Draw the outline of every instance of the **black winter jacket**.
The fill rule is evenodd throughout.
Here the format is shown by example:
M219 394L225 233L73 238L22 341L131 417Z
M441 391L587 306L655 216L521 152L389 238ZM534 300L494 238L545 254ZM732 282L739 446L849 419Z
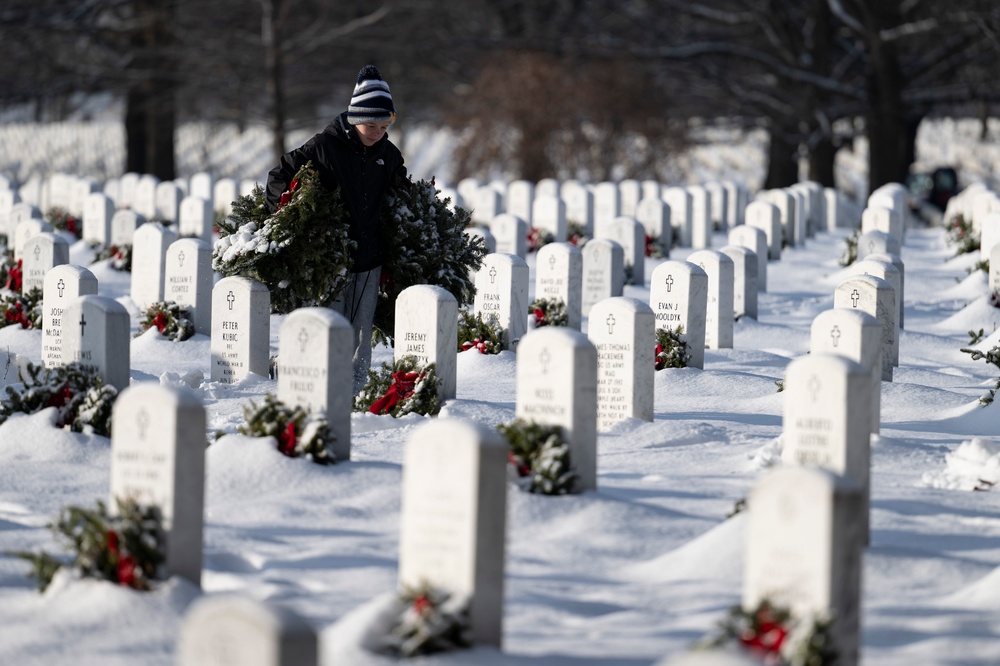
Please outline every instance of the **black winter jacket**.
M365 147L360 141L354 128L346 123L346 111L302 146L285 154L278 165L269 172L265 197L268 210L274 212L281 197L299 169L310 160L316 168L322 184L330 188L340 185L340 193L350 215L349 235L357 244L353 270L359 272L370 270L382 264L385 258L379 228L380 212L388 186L406 174L401 153L388 139L387 135L370 147Z

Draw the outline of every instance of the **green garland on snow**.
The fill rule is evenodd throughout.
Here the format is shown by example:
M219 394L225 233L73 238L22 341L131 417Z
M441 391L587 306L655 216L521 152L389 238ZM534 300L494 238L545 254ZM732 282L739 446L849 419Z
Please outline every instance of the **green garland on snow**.
M20 325L24 329L40 329L42 325L42 290L36 287L32 289L27 293L16 293L0 296L0 328L16 324Z
M27 376L21 384L15 384L5 387L6 397L0 401L0 425L15 413L33 414L49 407L55 407L58 412L56 426L60 428L68 427L75 432L90 432L110 438L112 409L119 393L114 387L105 383L96 371L75 363L49 368L29 363L26 368Z
M518 486L529 492L550 495L560 495L572 493L578 477L571 464L569 444L565 442L561 427L553 425L545 425L518 418L508 424L501 424L496 428L506 438L509 447L508 460L514 467L519 478Z
M382 229L386 258L381 277L381 286L374 321L372 344L382 343L393 346L395 303L400 292L413 285L426 284L442 287L456 297L460 308L472 303L475 293L472 276L481 266L486 250L482 237L469 237L463 232L470 223L470 212L460 206L452 210L445 201L438 198L434 180L413 182L408 176L389 190L384 211Z
M142 312L138 327L136 338L150 328L156 327L159 333L176 342L187 340L195 334L195 327L190 318L191 314L189 309L183 307L172 301L154 303Z
M283 314L308 306L330 306L350 279L356 243L348 237L349 215L338 189L327 189L320 182L318 173L310 161L299 170L291 183L288 202L272 215L267 209L263 190L258 184L252 193L234 200L230 217L219 221L219 238L213 246L213 269L226 276L242 276L258 280L269 289L271 312Z
M367 383L354 399L354 411L367 412L375 414L388 414L394 417L400 417L412 413L424 415L436 415L440 409L438 390L439 381L437 377L435 364L421 365L415 356L405 356L390 365L384 362L378 370L369 369Z
M315 463L325 465L337 462L331 446L337 440L325 417L311 412L300 406L288 406L271 393L266 393L262 404L258 405L252 401L244 409L245 423L239 426L237 430L241 434L253 437L272 437L276 440L278 451L289 457L307 457Z
M474 348L483 354L499 354L503 349L503 329L496 315L491 313L484 319L481 312L473 314L463 309L459 314L457 339L459 352Z
M658 328L655 332L657 342L654 357L655 367L657 371L667 368L686 368L691 356L687 344L683 337L683 325L672 328Z
M466 597L451 594L424 583L418 586L400 590L398 601L400 611L383 642L383 649L391 655L409 658L470 647L473 639L469 616L468 601Z

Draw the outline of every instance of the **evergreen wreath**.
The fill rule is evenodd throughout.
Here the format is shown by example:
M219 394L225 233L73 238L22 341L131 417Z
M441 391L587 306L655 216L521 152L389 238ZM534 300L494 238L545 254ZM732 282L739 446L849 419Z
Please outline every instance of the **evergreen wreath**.
M230 217L219 220L219 237L214 244L212 268L225 276L242 276L258 280L270 290L270 311L282 314L307 306L330 306L350 280L356 243L348 237L349 215L338 188L328 189L321 184L317 170L309 162L296 173L276 212L272 216L266 205L263 188L257 185L251 194L234 200Z
M656 344L654 360L657 371L667 368L686 368L691 356L687 343L683 338L683 325L672 328L656 328Z
M110 515L104 503L98 499L96 509L68 506L62 508L57 522L49 525L53 532L65 542L72 555L68 562L42 551L36 553L20 551L10 553L31 563L32 569L28 575L37 579L39 591L45 591L56 572L63 566L69 566L80 576L106 580L138 590L150 590L163 560L164 540L158 508L140 505L132 500L117 499L117 515Z
M0 425L15 413L33 414L49 407L56 407L58 414L55 427L68 428L75 432L90 432L110 438L112 408L119 394L113 386L106 384L96 370L74 363L49 368L28 363L26 367L27 376L22 383L5 386L6 397L0 400Z
M506 438L509 447L508 461L514 468L519 478L517 485L528 492L549 495L560 495L572 493L577 480L577 475L571 464L569 444L564 439L562 428L558 426L541 424L516 417L511 423L498 425L497 429Z
M369 370L367 383L354 399L354 411L367 412L375 414L388 414L394 417L400 417L412 413L427 415L437 414L440 409L438 390L439 381L437 377L435 364L420 365L415 356L404 356L390 365L384 362L378 370Z
M555 237L550 231L531 226L527 234L527 250L529 253L536 252L542 247L555 241Z
M463 310L459 312L458 327L458 351L464 351L475 347L481 354L499 354L503 349L503 329L496 315L491 313L484 319L481 312L473 314Z
M120 271L131 272L132 268L132 257L133 249L131 244L123 244L119 245L112 245L105 247L95 246L95 256L92 264L108 259L110 259L109 266L114 269Z
M4 315L0 320L0 328L16 324L20 325L24 329L40 329L42 325L42 289L35 287L25 294L15 292L10 294L0 296L0 311Z
M586 245L590 238L587 234L584 225L575 221L567 221L567 228L568 242L580 248Z
M79 220L68 211L60 207L52 207L47 212L45 216L47 220L55 230L68 232L78 239L81 234L81 220Z
M957 214L947 221L946 228L946 239L948 244L956 247L956 256L972 252L976 252L980 250L981 239L979 234L975 230L971 220L966 220L962 214Z
M152 303L147 309L142 311L138 327L137 337L153 326L163 335L176 342L187 340L195 334L195 327L190 318L191 314L189 309L183 307L172 301Z
M413 588L405 587L399 592L398 603L402 608L383 643L384 650L392 655L408 658L470 647L473 640L468 611L468 599L433 587L425 582Z
M655 259L660 259L665 257L661 240L659 235L645 233L645 256Z
M568 326L568 314L565 303L561 299L555 298L536 298L529 306L529 319L532 320L534 328L539 328L545 326Z
M861 234L860 229L855 229L850 236L845 239L846 247L844 252L839 260L839 265L845 267L851 265L857 260L858 250L858 244Z
M380 279L380 290L374 318L372 345L380 343L392 346L395 327L395 301L404 289L417 284L427 284L442 287L456 297L459 308L472 304L476 292L472 276L481 268L486 249L483 237L465 235L464 230L470 223L470 212L462 207L450 208L444 200L438 198L434 180L413 182L408 176L389 189L383 214L381 229L386 258Z
M766 599L760 602L756 608L748 611L739 606L732 607L728 615L719 625L721 634L701 642L696 647L705 648L737 644L767 664L778 666L832 666L838 662L839 654L834 642L832 632L832 620L820 617L797 619L786 609L774 606Z
M278 452L290 457L307 457L315 463L323 465L333 464L337 461L332 449L336 438L325 417L311 412L301 406L291 407L283 403L274 394L266 393L262 404L258 405L252 401L244 409L245 423L239 426L237 430L241 434L253 437L272 437L276 440Z

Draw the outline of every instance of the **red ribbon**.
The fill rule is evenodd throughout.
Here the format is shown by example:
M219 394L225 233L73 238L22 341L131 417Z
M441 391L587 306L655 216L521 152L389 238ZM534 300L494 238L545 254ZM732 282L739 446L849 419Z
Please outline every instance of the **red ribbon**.
M134 586L135 580L135 572L136 564L134 559L130 556L125 556L120 558L117 567L117 577L119 584L130 587Z
M530 465L529 465L511 451L508 451L508 462L514 465L519 477L525 477L529 475L531 471Z
M769 609L763 608L757 614L758 630L750 629L739 638L740 642L752 651L762 655L777 654L788 634L788 630L781 624L774 620Z
M6 321L20 324L22 328L26 329L31 327L30 322L24 314L21 302L17 301L3 313Z
M536 319L536 327L539 327L547 325L545 318L545 314L544 310L540 308L536 308L533 312Z
M290 202L293 192L299 188L299 179L293 179L290 184L289 189L281 194L279 203L276 210L279 210Z
M424 376L416 372L405 373L401 371L392 375L392 383L386 393L372 404L369 411L374 414L386 414L400 402L412 396L415 391L416 382Z
M285 430L279 435L279 444L278 448L281 453L290 457L295 457L296 440L297 440L294 421L289 421Z
M416 613L421 616L431 609L433 605L430 600L426 595L422 594L416 597L413 601L413 608Z
M167 318L163 312L158 312L154 318L153 324L161 334L164 333L165 329L167 325Z
M6 288L16 292L20 292L22 287L22 260L20 258L15 265L9 269L8 276L5 286Z

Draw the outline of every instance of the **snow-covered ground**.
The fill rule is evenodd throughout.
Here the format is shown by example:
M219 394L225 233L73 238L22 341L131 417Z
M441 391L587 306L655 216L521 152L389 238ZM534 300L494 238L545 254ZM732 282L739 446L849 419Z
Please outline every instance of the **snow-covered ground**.
M542 497L508 489L506 584L503 652L484 648L426 659L427 664L535 664L640 665L682 652L714 626L740 597L746 517L726 518L775 457L784 396L775 385L790 360L807 353L811 319L832 306L847 230L820 234L769 265L767 293L760 294L759 319L737 321L734 349L706 351L704 369L668 369L655 376L655 421L622 423L598 438L598 490L573 497ZM363 616L396 584L402 463L405 443L427 417L352 416L352 461L327 468L281 456L270 442L233 435L248 401L276 388L273 381L255 376L233 386L203 382L196 390L208 413L208 431L229 433L208 448L202 590L174 577L147 594L96 581L63 581L39 595L22 560L0 555L0 664L172 665L179 626L189 604L202 594L238 593L294 610L320 632L323 664L360 663L351 647ZM906 276L905 323L894 382L882 384L882 431L872 450L872 534L864 555L861 651L863 664L996 664L1000 642L1000 516L996 491L972 491L1000 479L1000 405L980 406L978 398L997 382L998 369L958 351L969 343L969 329L986 329L985 350L1000 343L1000 311L988 305L985 275L966 273L976 257L954 257L941 229L913 229L902 247ZM59 549L46 526L64 505L91 506L109 492L109 439L54 429L50 411L13 417L0 427L0 550ZM514 418L516 354L485 356L473 350L458 355L458 398L447 403L438 418L468 418L492 426ZM171 383L190 371L209 375L209 338L201 336L175 344L150 331L131 341L132 381ZM0 328L0 350L40 361L40 332ZM138 314L128 295L128 276L102 263L91 266L101 290ZM90 263L90 251L80 243L71 249L71 263ZM648 300L648 287L627 287L625 295ZM280 316L271 316L272 346L276 349ZM391 349L377 348L374 362L391 359ZM718 233L712 246L727 244ZM366 663L388 663L371 655Z
M725 519L775 454L784 396L775 389L788 361L807 352L810 321L832 305L844 235L823 233L769 266L769 292L761 295L759 320L737 321L734 349L706 352L705 369L672 369L656 373L655 422L626 422L599 436L598 491L557 499L509 491L504 653L479 650L473 662L640 664L683 650L740 598L745 519ZM309 620L326 639L337 636L339 620L395 586L403 444L426 418L355 414L352 420L352 461L329 468L283 457L266 441L226 436L208 448L203 591L175 579L149 594L85 580L36 593L23 561L0 557L0 661L7 663L171 664L178 625L189 602L201 593L236 592L291 608ZM906 323L895 380L883 384L882 431L872 455L872 539L864 558L862 658L866 664L995 663L1000 627L1000 529L995 492L971 492L981 480L1000 481L1000 406L979 407L978 399L996 381L997 369L962 353L970 327L995 329L1000 313L988 305L982 275L966 276L969 257L953 259L939 229L911 231L902 250L907 272ZM108 493L110 444L106 438L55 430L48 412L11 418L0 429L0 549L57 549L45 525L66 504L89 506ZM492 426L514 418L516 354L484 356L473 350L459 355L458 399L448 402L439 418L470 418ZM209 338L172 343L151 330L131 342L132 380L170 382L191 370L209 374ZM204 382L197 390L207 409L209 431L235 432L245 404L275 387L267 378L252 378L232 387ZM40 361L40 333L11 327L0 329L0 348ZM101 292L130 305L127 276L98 263ZM628 287L625 295L648 299L648 288ZM432 661L471 664L469 654ZM73 247L73 261L86 262L87 248ZM379 347L375 361L388 360L392 351ZM323 653L334 655L338 645L328 639ZM280 317L272 317L273 346Z

